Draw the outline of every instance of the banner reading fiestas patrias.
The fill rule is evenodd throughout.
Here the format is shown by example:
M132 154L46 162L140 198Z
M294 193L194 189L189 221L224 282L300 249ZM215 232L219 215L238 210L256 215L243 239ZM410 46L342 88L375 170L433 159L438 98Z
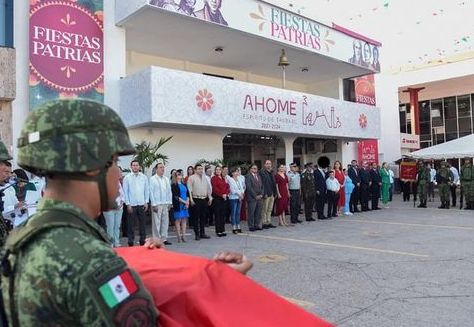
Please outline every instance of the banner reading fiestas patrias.
M103 60L104 55L103 44L103 0L80 0L76 1L64 0L30 0L30 25L29 29L30 61L30 75L29 79L30 91L30 111L47 101L58 98L72 98L76 97L87 98L103 102L104 87L103 82L104 77Z

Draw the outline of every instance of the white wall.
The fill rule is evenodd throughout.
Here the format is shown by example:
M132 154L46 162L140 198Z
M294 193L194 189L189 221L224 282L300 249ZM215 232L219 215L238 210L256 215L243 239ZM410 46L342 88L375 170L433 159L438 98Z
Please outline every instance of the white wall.
M160 149L160 153L168 156L169 160L166 168L168 172L173 168L186 170L187 166L195 164L199 159L215 160L223 158L223 138L228 133L215 131L186 129L153 127L154 128L139 128L128 130L133 143L139 143L143 141L148 141L153 143L157 143L161 137L166 137L173 136L173 138ZM125 159L119 164L124 168L129 166L129 160Z
M400 130L398 96L398 86L396 78L392 75L384 74L375 75L375 84L377 105L381 110L381 133L382 137L379 141L379 158L380 162L385 161L389 163L393 162L401 157Z

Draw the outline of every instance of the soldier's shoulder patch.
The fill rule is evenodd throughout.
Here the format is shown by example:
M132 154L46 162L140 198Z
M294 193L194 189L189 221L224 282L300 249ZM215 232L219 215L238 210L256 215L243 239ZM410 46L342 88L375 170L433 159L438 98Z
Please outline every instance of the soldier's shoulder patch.
M143 298L133 298L123 303L117 310L114 319L116 326L128 327L135 326L156 326L156 314L152 311L152 307L149 302L149 301Z

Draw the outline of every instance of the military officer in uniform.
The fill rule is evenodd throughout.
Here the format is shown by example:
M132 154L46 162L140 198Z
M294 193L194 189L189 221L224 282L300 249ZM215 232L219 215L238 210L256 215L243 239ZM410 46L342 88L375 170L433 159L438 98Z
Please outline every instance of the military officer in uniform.
M5 201L6 196L5 192L10 192L9 197L12 197L16 199L15 192L13 188L6 189L5 184L9 177L9 173L10 169L8 165L8 161L12 159L6 147L2 141L0 141L0 246L4 246L3 245L8 234L9 228L3 218L2 214L5 209Z
M306 221L316 221L312 216L313 209L315 201L316 193L314 178L313 163L305 163L305 170L301 176L301 186L302 194L304 201L304 207L305 217Z
M436 177L436 181L438 185L438 188L440 196L441 204L439 209L450 209L450 186L453 180L453 176L451 171L447 166L447 162L443 161L440 168L437 173Z
M115 208L121 171L117 164L118 156L133 154L135 151L123 122L113 110L102 104L86 100L54 100L39 107L29 115L18 139L18 165L36 175L47 177L47 186L43 198L38 205L37 214L31 217L25 225L13 231L6 240L2 262L2 293L8 319L11 326L156 326L158 313L151 297L139 277L113 250L107 236L94 220L100 213ZM242 265L252 266L241 257L231 255L217 260L236 264L235 268L241 271ZM144 246L152 248L160 246L159 240L147 239Z
M422 161L421 160L418 164L417 179L417 192L420 202L418 206L416 207L421 208L427 208L427 193L429 184L431 179L430 168L424 165Z
M461 169L460 179L462 188L463 188L463 192L465 200L465 208L463 209L470 210L474 210L474 169L470 158L464 158L464 164Z

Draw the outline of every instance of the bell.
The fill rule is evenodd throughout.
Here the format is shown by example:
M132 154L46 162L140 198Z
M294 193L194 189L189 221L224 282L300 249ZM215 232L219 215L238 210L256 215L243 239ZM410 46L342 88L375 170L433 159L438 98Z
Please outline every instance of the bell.
M286 56L285 51L283 48L281 54L279 61L278 66L284 66L282 67L289 66L290 64L287 57Z

